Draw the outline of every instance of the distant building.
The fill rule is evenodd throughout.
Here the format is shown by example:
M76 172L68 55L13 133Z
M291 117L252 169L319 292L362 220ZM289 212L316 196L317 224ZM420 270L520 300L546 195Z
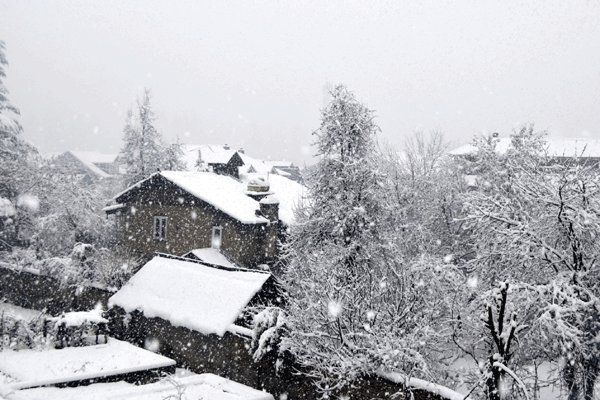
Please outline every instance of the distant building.
M69 150L53 158L55 166L71 173L85 175L89 176L91 179L96 180L107 178L111 178L119 174L119 166L116 154L103 154L98 152L78 151L73 151Z
M598 166L600 161L600 140L580 138L558 139L546 138L546 153L542 155L548 158L549 162L571 162L576 159L579 163ZM478 148L471 144L467 144L459 147L449 152L451 156L473 160L477 156ZM499 154L505 154L512 146L510 137L496 138L495 150Z
M239 178L239 174L250 174L255 173L280 175L300 183L302 182L300 171L298 167L287 161L271 161L256 159L245 154L244 149L233 150L227 145L184 145L184 160L188 171L196 171L200 170L211 171L220 174L225 174Z
M546 158L546 164L563 164L575 162L584 165L600 168L600 140L596 140L580 138L562 139L558 139L546 138L546 146L544 154L539 155ZM447 153L456 159L464 160L465 163L464 176L467 186L472 188L477 187L477 173L469 165L477 160L478 148L471 144L467 144L459 147ZM512 147L511 138L505 137L503 138L492 138L495 142L495 149L496 153L502 155L507 153Z

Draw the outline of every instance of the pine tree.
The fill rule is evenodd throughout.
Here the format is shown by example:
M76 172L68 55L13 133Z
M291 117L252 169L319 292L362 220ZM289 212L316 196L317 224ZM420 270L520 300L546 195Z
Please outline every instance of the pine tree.
M136 111L128 110L124 132L124 146L121 150L121 155L127 166L127 185L132 184L146 178L153 173L163 169L170 170L184 170L185 166L182 161L183 152L179 142L167 145L164 141L162 135L155 127L156 116L151 105L151 90L145 89L142 99L138 100Z
M1 79L6 77L5 67L9 65L5 53L5 43L0 40L0 198L7 198L17 209L17 214L9 221L5 221L0 228L0 248L13 245L20 237L19 233L22 227L31 223L28 208L19 206L18 198L32 189L38 177L38 170L39 156L35 148L20 137L23 128L15 117L10 115L20 115L19 109L7 98L8 92Z
M290 237L286 250L287 265L284 278L288 296L288 316L290 324L290 337L283 341L283 348L288 349L311 376L318 378L318 385L325 395L334 390L340 389L361 376L382 369L399 369L410 370L421 367L422 358L414 348L418 340L411 341L412 318L420 314L407 286L407 277L393 239L393 228L386 219L388 212L384 176L379 172L377 151L374 138L379 129L374 122L373 113L355 99L354 95L342 85L333 90L331 103L322 112L321 128L315 132L319 161L314 172L308 178L308 197L304 205L297 211L297 223L291 228ZM407 311L409 307L413 308L411 316Z
M6 77L5 67L9 65L4 52L5 48L5 43L0 40L0 197L6 197L10 199L16 198L19 193L21 184L25 177L21 172L26 169L28 164L31 159L37 152L32 146L24 141L20 136L23 130L17 119L9 114L20 115L20 110L7 98L8 92L1 79Z

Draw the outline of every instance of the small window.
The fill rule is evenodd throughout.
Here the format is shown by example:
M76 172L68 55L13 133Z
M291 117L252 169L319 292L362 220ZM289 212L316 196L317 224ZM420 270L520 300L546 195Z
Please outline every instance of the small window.
M222 235L222 227L220 226L214 226L212 229L212 234L211 247L216 249L220 249L221 245Z
M153 234L153 238L156 240L166 240L167 234L167 217L165 216L154 216Z

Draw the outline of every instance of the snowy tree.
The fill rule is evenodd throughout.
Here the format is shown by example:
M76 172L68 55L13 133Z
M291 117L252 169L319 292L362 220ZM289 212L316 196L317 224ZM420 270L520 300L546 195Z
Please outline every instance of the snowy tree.
M505 155L495 153L493 138L480 142L480 153L475 165L479 173L479 189L468 193L465 199L466 224L476 242L477 256L467 264L473 277L477 277L483 288L490 288L499 282L509 280L521 285L531 285L540 296L535 301L539 307L536 312L516 314L517 319L532 328L523 332L531 336L527 352L535 354L541 345L545 351L554 350L553 357L563 356L566 361L562 376L570 399L593 399L593 386L598 373L600 354L596 338L600 330L598 310L600 290L599 269L597 263L600 247L597 239L600 234L600 193L597 181L597 170L575 161L567 165L551 161L544 152L544 134L536 132L528 125L511 136L512 146Z
M21 235L20 230L31 222L28 208L23 200L22 196L27 196L30 189L37 179L39 156L36 149L30 144L21 138L22 127L14 115L20 115L19 109L9 101L7 96L9 92L5 87L2 79L6 77L5 69L8 65L5 53L5 43L0 40L0 198L4 198L11 202L16 209L17 213L7 224L3 224L0 234L0 248L17 244Z
M307 177L308 196L304 205L297 210L297 222L291 229L289 241L285 248L287 265L283 276L288 295L287 320L290 336L282 340L282 347L292 353L296 359L315 380L325 396L348 385L359 377L379 370L400 371L407 373L424 372L426 368L423 354L426 350L430 317L438 312L423 304L423 290L429 290L433 287L418 284L422 280L410 275L407 266L398 251L394 227L387 216L389 209L388 192L385 188L386 177L379 169L379 155L375 145L375 135L379 130L373 119L373 113L364 106L342 85L332 91L332 101L322 112L321 127L315 132L319 161L314 171ZM422 276L427 280L432 269L430 262ZM447 310L439 307L441 313Z
M138 99L135 111L129 109L126 119L123 138L124 146L121 150L120 154L127 167L127 185L143 180L153 173L159 170L184 170L185 166L182 161L183 150L178 142L168 145L164 141L162 135L155 127L156 116L151 104L151 90L145 89L142 99Z
M445 153L447 148L441 132L435 131L427 135L417 132L407 140L403 153L387 145L381 161L388 180L385 186L388 190L392 208L390 215L394 220L394 224L399 227L399 241L404 253L416 256L424 253L444 257L451 254L453 258L463 259L470 252L468 236L457 219L460 215L462 204L460 196L466 189L462 175L453 161Z

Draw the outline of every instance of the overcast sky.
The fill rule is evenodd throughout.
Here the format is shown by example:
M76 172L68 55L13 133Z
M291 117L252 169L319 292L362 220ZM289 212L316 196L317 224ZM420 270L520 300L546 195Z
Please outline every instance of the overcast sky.
M345 83L376 115L381 131L379 142L389 141L399 148L415 129L443 131L455 147L469 142L476 133L499 131L503 136L522 123L533 122L540 129L546 129L555 137L600 137L600 4L596 1L400 1L268 1L48 1L0 0L0 38L6 42L9 65L6 81L10 99L20 107L24 136L46 153L75 149L115 153L119 151L126 111L146 87L151 89L158 117L157 126L169 140L179 137L183 143L224 143L244 148L251 156L311 163L308 149L324 103L324 84Z

